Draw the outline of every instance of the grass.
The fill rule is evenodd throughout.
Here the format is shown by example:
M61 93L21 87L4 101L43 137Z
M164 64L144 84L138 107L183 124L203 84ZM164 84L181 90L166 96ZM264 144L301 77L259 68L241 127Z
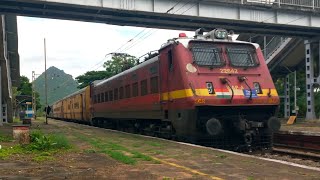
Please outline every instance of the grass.
M99 152L106 154L112 158L116 160L125 164L135 165L138 161L138 160L147 161L152 161L156 163L159 163L149 156L143 154L139 152L133 151L116 143L111 141L105 142L95 138L91 138L81 135L77 135L79 139L80 139L87 142L96 148L99 149Z
M216 156L219 157L221 159L226 159L227 157L228 156L224 154L220 154Z
M156 147L161 147L161 144L156 142L147 142L148 145Z
M22 146L12 146L14 147L4 148L0 149L0 159L4 160L5 159L9 158L11 155L18 154L25 154L25 152Z
M34 155L33 160L39 162L43 161L52 160L55 158L51 157L55 154L64 150L71 149L72 147L67 139L64 135L60 134L54 134L46 135L42 133L42 132L38 130L33 130L30 135L31 139L31 143L28 145L16 145L12 147L9 147L0 149L0 159L4 159L8 158L13 155L18 154L30 154Z
M14 139L10 136L4 135L0 135L0 142L10 142Z

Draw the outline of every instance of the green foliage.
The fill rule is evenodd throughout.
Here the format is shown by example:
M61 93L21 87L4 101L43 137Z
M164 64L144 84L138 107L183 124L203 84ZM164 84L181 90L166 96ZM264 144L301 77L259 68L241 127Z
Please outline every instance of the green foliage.
M106 68L106 71L111 73L113 75L117 74L133 67L138 63L138 59L135 57L127 54L121 53L115 53L117 54L113 54L112 59L104 63L104 68Z
M111 73L106 71L89 71L84 74L77 77L76 78L77 82L81 85L78 86L79 89L81 89L87 86L91 83L96 80L99 80L110 77L111 75Z
M37 130L31 133L31 144L26 147L28 150L35 151L43 151L59 149L67 149L71 148L71 146L65 136L58 134L44 135L41 131Z
M126 155L122 152L121 151L117 151L109 150L105 149L105 150L100 151L108 155L112 158L117 160L123 163L132 165L136 164L137 161L131 157Z
M24 76L21 76L20 79L20 83L19 87L12 87L13 95L13 99L15 103L16 99L18 102L23 103L28 102L26 101L31 101L32 93L32 84L28 78ZM40 96L38 92L36 90L35 94L36 98L37 109L41 108L40 100ZM18 98L16 97L19 96L26 96L28 97Z
M77 91L78 90L77 88L78 84L73 78L71 75L65 73L64 71L52 66L52 67L48 68L47 71L47 82L48 88L47 86L48 98L48 103L49 105L64 97ZM45 105L45 75L43 72L35 81L35 88L37 92L39 92L41 104Z
M152 161L156 163L159 163L151 158L151 157L135 151L130 150L127 148L113 142L109 142L105 143L97 139L93 138L89 138L85 136L79 135L78 136L79 138L89 143L100 150L99 152L105 153L106 154L112 158L123 163L133 165L137 163L137 159L139 159L145 161ZM90 153L93 151L91 150L87 150L86 153Z
M23 146L12 146L14 147L4 148L0 149L0 159L6 159L12 155L15 154L21 154L25 153L24 148L21 147Z
M114 53L111 59L104 63L103 67L107 70L103 71L89 71L84 74L77 77L76 78L77 82L81 85L78 86L79 89L83 88L87 86L91 83L96 80L100 80L108 78L126 70L138 64L138 59L135 57L127 54L121 53Z
M32 85L29 80L26 76L21 76L20 79L20 85L17 89L17 91L21 92L20 93L20 95L31 95L32 93Z
M0 135L0 142L9 142L13 140L12 137L5 135Z
M297 106L299 107L298 116L301 117L305 117L307 108L306 99L306 82L305 65L301 66L297 70L297 87L300 88L300 91L297 91ZM292 111L294 108L294 73L289 74L290 84L290 105ZM280 96L284 96L285 81L285 77L284 77L276 79L275 81L275 85L278 92ZM315 108L316 114L319 118L320 114L320 92L316 90L315 95ZM280 105L280 109L279 113L280 117L284 117L284 99L281 99Z
M220 154L216 156L219 157L221 159L226 159L227 157L228 156L224 154Z

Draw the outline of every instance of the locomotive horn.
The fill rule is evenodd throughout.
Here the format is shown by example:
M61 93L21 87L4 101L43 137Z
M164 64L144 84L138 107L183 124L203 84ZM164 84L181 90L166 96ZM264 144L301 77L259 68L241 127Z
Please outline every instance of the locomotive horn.
M222 126L221 122L218 119L212 118L208 120L206 124L206 129L209 134L213 136L220 135L218 134L222 133Z
M268 127L272 132L276 132L280 130L281 124L280 120L277 118L273 116L274 117L271 117L269 118L267 123Z

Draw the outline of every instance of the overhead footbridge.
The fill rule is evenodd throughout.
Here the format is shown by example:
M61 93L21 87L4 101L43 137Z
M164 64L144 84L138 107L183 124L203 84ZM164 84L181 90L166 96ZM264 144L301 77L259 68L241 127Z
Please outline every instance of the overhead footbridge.
M319 36L320 32L320 16L318 12L320 9L320 0L213 0L0 0L0 12L5 13L12 13L20 15L50 18L95 22L119 25L172 29L187 30L195 30L200 27L210 29L217 27L233 30L237 33L269 34L286 36L313 37Z

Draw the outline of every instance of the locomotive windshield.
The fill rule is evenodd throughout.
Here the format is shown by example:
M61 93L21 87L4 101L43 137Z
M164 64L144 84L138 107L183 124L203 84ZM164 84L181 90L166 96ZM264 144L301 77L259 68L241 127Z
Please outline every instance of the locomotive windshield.
M191 47L191 51L193 55L194 62L198 65L200 66L204 66L219 67L224 65L225 63L221 57L221 48L219 48L210 43L193 43Z
M250 46L244 45L238 46L238 45L236 46L231 46L226 48L227 51L226 51L230 61L230 64L235 67L243 67L247 68L250 67L254 67L258 65L258 63L256 53L254 48Z

